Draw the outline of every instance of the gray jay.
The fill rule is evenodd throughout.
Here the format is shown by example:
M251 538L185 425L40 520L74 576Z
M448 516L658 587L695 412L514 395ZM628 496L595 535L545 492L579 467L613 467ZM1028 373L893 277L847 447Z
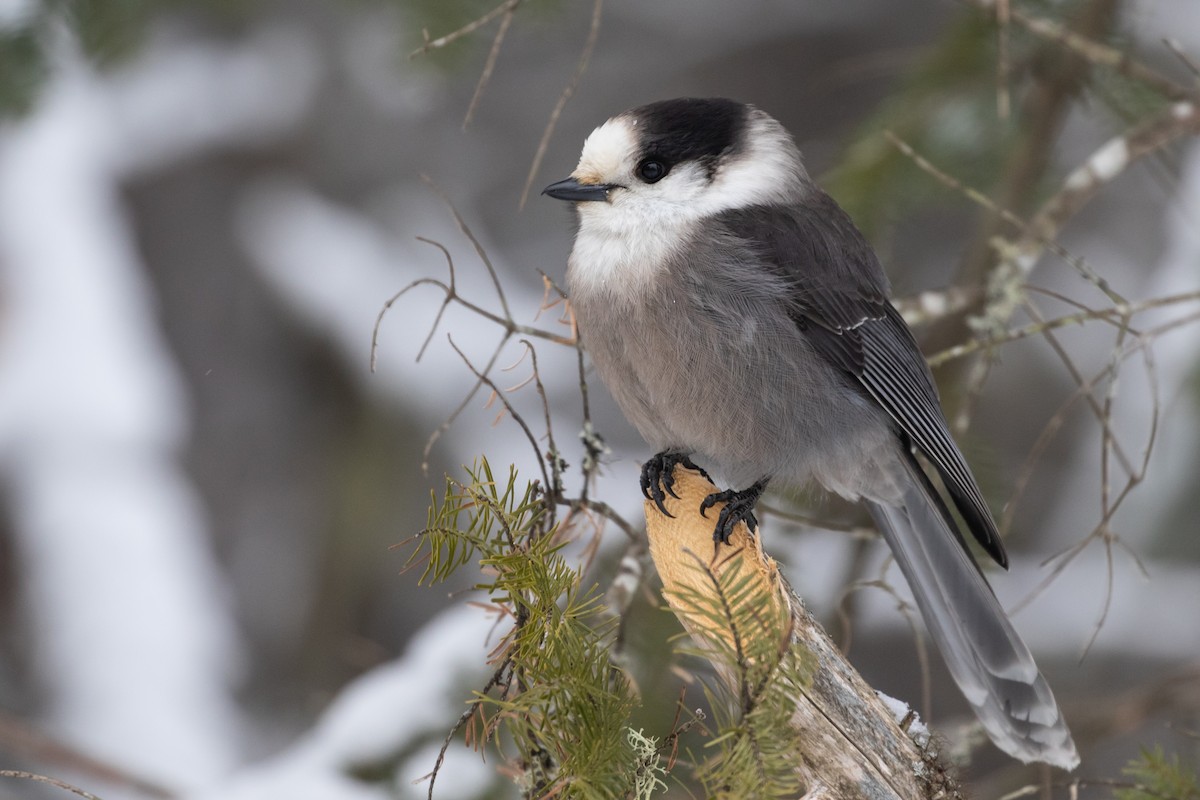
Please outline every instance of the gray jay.
M755 528L753 507L771 479L797 485L815 481L830 492L864 502L889 545L947 667L994 743L1016 758L1073 769L1080 759L1053 695L973 559L958 525L915 454L936 471L968 531L991 557L1006 568L1007 558L992 515L946 424L933 380L912 334L888 298L889 284L876 255L846 213L809 178L793 139L777 121L755 107L724 99L683 98L643 105L610 119L589 135L572 176L547 187L544 194L575 203L579 223L567 271L567 286L578 329L598 373L631 423L659 453L642 468L642 492L659 504L672 488L672 468L696 460L736 488L709 496L701 510L725 501L713 536L725 542L738 519Z

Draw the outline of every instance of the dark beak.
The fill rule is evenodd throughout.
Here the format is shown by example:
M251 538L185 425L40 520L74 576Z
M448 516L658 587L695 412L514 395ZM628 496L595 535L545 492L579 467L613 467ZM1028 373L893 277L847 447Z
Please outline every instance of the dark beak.
M547 186L541 194L567 201L606 201L610 190L615 187L611 184L588 184L580 183L576 178L568 178Z

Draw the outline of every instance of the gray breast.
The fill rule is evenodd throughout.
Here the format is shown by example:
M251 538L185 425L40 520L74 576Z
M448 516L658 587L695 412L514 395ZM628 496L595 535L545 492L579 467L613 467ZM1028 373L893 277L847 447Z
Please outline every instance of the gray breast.
M572 302L583 341L600 375L624 413L650 445L658 450L675 448L696 454L701 464L738 489L767 475L802 484L814 477L837 493L855 497L876 478L878 454L895 448L889 422L845 375L837 371L814 352L788 313L788 287L782 279L736 257L741 251L712 233L674 257L641 292L631 297L572 289Z

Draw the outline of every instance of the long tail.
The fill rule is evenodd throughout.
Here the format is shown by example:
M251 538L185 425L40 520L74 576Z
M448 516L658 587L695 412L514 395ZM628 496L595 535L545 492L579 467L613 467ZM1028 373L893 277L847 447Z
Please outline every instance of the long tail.
M944 505L920 467L910 458L905 459L909 479L901 507L868 502L873 516L909 585L928 628L959 688L966 697L992 741L1005 752L1026 763L1036 761L1071 770L1080 763L1075 746L1050 689L962 541Z

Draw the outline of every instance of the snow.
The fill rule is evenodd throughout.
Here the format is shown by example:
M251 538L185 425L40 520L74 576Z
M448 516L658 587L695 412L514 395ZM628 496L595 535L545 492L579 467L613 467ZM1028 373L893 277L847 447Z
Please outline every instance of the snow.
M227 144L249 147L269 142L294 129L310 108L323 72L321 62L314 56L311 38L296 28L268 24L237 44L179 40L169 35L156 36L139 56L135 67L115 73L99 86L106 126L111 129L109 158L114 169L123 176L152 171L185 158Z
M430 136L430 115L461 85L444 73L395 69L397 18L390 12L364 12L326 54L303 19L255 18L224 42L197 28L153 29L146 47L129 63L99 75L56 33L49 82L33 116L0 125L0 474L20 577L19 611L34 647L28 658L47 706L37 724L92 754L199 798L309 797L330 800L421 796L441 738L487 675L485 639L493 620L464 606L442 613L413 639L402 658L371 671L342 691L313 727L276 756L246 765L244 744L257 733L234 698L246 657L223 573L212 552L209 514L179 459L191 430L192 402L157 322L160 311L121 191L130 178L156 177L180 163L230 146L242 153L275 147L233 211L242 247L257 275L301 324L327 338L367 394L436 423L467 394L473 379L444 336L449 331L475 364L481 366L502 334L498 326L452 308L419 365L415 354L442 296L434 286L414 289L382 320L378 370L368 370L372 324L384 301L414 278L446 275L442 254L412 235L434 238L451 249L465 296L498 311L490 280L436 195L414 178L383 177L365 200L274 169L288 169L277 142L312 135L316 101L331 73L343 72L355 98L333 97L328 109L359 101L412 135ZM1150 561L1148 582L1118 553L1112 609L1090 655L1192 661L1200 643L1200 575L1194 563ZM1038 656L1077 659L1101 612L1108 570L1100 548L1094 546L1014 619ZM1117 517L1123 536L1143 545L1164 508L1193 489L1198 435L1194 414L1175 413L1158 445L1148 479ZM1161 232L1168 245L1139 297L1194 290L1200 254L1200 149L1193 146ZM836 597L852 554L843 534L806 534L794 542L773 535L768 522L769 550L792 550L788 575L816 607ZM508 421L492 428L484 389L440 445L450 460L469 460L481 450L515 461L526 479L537 474L529 444ZM491 188L451 193L469 223L485 218L504 181L497 156L520 162L526 154L511 146L525 131L514 122L484 152L452 144L462 174ZM550 396L565 401L555 412L559 447L578 465L575 353L539 340L538 353ZM1051 526L1066 539L1086 530L1078 509L1094 509L1095 437L1082 441ZM1158 377L1167 411L1183 411L1196 355L1192 328L1157 343ZM499 791L496 767L456 742L439 777L439 796L470 798ZM482 244L495 259L517 320L536 318L542 294L531 267L561 268L561 263L512 264L480 223ZM626 442L593 491L633 521L641 516L635 459L646 452ZM1012 608L1047 575L1039 554L1014 553L1012 572L993 577L1001 601ZM562 85L539 55L525 67L510 122ZM859 634L906 629L891 596L865 590ZM1144 430L1150 396L1130 379L1116 408L1120 432ZM593 109L615 103L629 90L610 86L564 116L559 141L595 122ZM260 551L272 587L296 586L304 556ZM1124 168L1130 154L1116 139L1090 159L1086 179L1108 180ZM368 784L350 775L354 764L395 763L395 787ZM0 0L0 31L15 28L39 7L34 0ZM540 434L541 410L532 385L510 395ZM1167 23L1184 19L1194 0L1149 6ZM614 13L664 24L673 14L666 5L644 13L632 6ZM612 415L612 406L593 383L593 413ZM506 386L524 379L529 361L497 378ZM1200 28L1171 25L1193 51ZM628 74L636 67L609 53L596 56ZM513 340L498 363L516 362L523 348ZM691 15L687 24L711 31L713 19ZM824 12L827 27L855 15ZM564 331L545 313L537 324ZM519 60L514 48L504 54L504 67ZM737 41L759 35L742 25ZM294 602L285 589L274 602Z
M280 755L244 769L219 786L191 796L189 800L253 800L270 797L322 800L383 800L396 797L389 787L366 784L349 773L355 766L386 762L408 752L396 775L400 797L426 796L425 785L413 789L413 782L432 770L442 740L464 708L463 702L487 680L486 657L495 620L474 606L458 606L437 616L412 638L402 658L372 670L342 691L311 731ZM495 772L459 740L451 744L437 782L439 796L467 798L485 796L496 782Z
M11 30L19 30L28 24L38 6L38 0L1 0L0 5L0 32L5 32Z
M244 725L231 693L243 659L223 576L209 549L208 519L196 491L178 461L189 426L188 399L156 321L157 307L118 191L128 175L227 141L275 134L293 122L311 94L301 40L269 31L246 47L153 47L127 68L101 79L63 41L53 43L53 73L36 112L0 131L0 254L5 312L0 348L0 475L9 493L24 593L22 606L34 632L33 666L50 701L45 724L83 751L173 787L197 786L229 770L239 758ZM271 90L284 74L296 78L287 92Z
M930 732L927 726L913 708L904 702L879 691L875 691L876 695L883 703L895 721L901 724L911 714L906 730L911 739L920 747L926 746L929 742Z
M1128 144L1123 136L1111 140L1093 154L1087 162L1072 172L1065 182L1065 189L1075 191L1088 187L1095 183L1105 183L1112 180L1128 166L1130 157Z
M52 699L51 724L78 747L171 784L192 784L230 767L237 751L238 716L229 693L239 660L229 609L212 598L223 596L222 580L206 544L206 521L195 492L176 460L187 426L182 386L154 322L154 304L116 192L117 176L106 156L105 109L86 70L73 63L51 84L37 114L20 125L9 127L0 148L0 263L4 263L5 336L0 337L0 470L10 491L29 619L37 621L33 661Z

